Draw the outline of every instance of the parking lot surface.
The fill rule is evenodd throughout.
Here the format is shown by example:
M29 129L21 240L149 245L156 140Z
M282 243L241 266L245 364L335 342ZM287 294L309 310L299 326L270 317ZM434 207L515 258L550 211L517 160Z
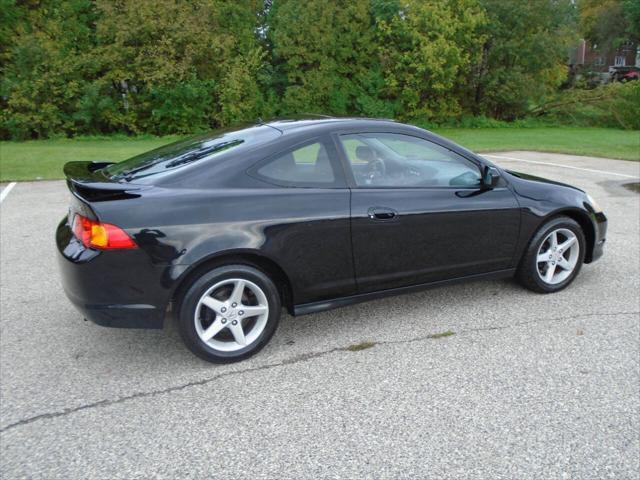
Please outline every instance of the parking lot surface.
M284 316L273 340L260 354L245 362L222 366L206 364L185 350L171 321L162 331L111 330L87 323L65 298L57 274L54 229L67 210L68 194L64 182L18 183L0 204L0 254L1 307L0 316L0 478L110 478L280 478L639 478L640 468L640 195L621 186L640 177L640 163L525 152L508 152L486 157L505 167L570 183L587 190L600 203L610 220L605 257L584 269L571 287L555 295L541 295L524 290L512 281L484 281L440 288L296 318ZM371 349L348 349L363 342L373 342Z

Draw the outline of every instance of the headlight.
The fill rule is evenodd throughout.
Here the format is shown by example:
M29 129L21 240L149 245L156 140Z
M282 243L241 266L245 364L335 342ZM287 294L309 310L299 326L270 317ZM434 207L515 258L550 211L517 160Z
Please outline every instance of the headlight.
M591 205L596 213L601 212L602 212L602 209L598 203L588 194L587 195L587 199L588 201Z

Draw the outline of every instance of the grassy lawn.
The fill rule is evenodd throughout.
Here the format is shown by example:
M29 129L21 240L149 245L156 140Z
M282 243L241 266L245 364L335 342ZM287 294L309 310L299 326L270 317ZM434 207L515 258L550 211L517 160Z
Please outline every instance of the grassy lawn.
M435 132L476 152L523 150L561 153L608 158L640 161L640 131L623 130L599 128L549 127L545 128L441 129Z
M609 129L592 128L550 127L551 128L440 129L436 132L476 152L519 150L531 150L595 156L640 161L640 132ZM62 178L62 167L67 161L78 160L103 160L118 161L179 139L177 136L132 138L120 137L109 138L65 139L18 142L0 142L0 181L46 179L55 179Z
M176 135L165 137L152 137L130 138L122 137L89 139L65 139L18 142L0 142L0 181L19 180L59 179L63 178L62 167L67 161L86 160L119 161L179 139Z

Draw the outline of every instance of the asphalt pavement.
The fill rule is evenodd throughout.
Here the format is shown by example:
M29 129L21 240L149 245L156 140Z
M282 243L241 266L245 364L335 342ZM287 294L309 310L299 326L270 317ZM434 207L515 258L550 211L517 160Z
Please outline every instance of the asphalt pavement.
M487 157L502 166L577 185L591 193L610 218L605 257L584 268L571 287L555 295L539 295L523 289L511 280L477 282L425 291L296 318L285 315L273 340L260 354L245 362L221 366L204 363L185 349L172 322L160 331L106 329L85 321L65 298L59 282L53 237L56 225L66 212L69 194L63 181L19 183L1 200L0 211L0 478L54 479L241 478L253 479L388 478L453 478L638 479L640 467L640 195L621 186L640 178L640 163L529 152L506 152Z

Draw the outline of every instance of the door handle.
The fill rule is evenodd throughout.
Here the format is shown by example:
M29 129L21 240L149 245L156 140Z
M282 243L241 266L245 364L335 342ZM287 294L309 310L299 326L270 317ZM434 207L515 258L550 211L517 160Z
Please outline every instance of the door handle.
M392 209L384 207L372 207L368 209L368 215L370 219L375 220L392 220L398 216L398 212Z

